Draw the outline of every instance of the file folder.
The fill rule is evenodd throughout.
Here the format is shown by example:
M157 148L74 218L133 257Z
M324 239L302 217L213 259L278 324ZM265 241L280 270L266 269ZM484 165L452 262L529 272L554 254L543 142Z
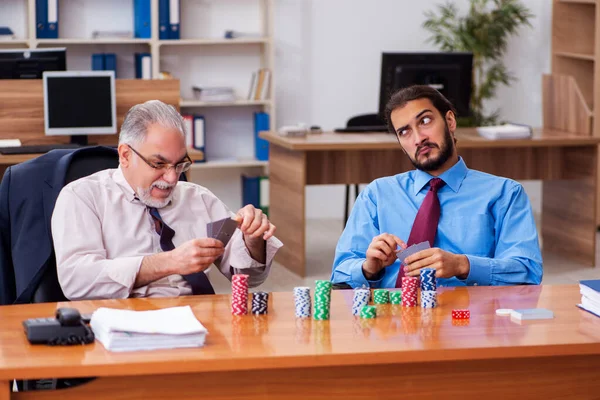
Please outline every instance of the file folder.
M265 112L255 112L254 115L254 128L255 150L255 156L257 160L264 161L268 161L269 157L269 142L266 140L259 137L259 131L268 131L270 128L269 114Z
M164 40L169 39L170 35L170 24L169 9L170 7L169 0L159 0L159 39Z
M176 40L180 39L180 0L169 0L169 24L170 30L169 35L169 39Z
M151 53L135 53L135 62L136 78L141 79L152 79L152 68Z
M151 0L134 0L134 38L140 38L151 39Z
M36 37L44 39L54 39L58 38L58 0L36 0L35 4L36 10Z

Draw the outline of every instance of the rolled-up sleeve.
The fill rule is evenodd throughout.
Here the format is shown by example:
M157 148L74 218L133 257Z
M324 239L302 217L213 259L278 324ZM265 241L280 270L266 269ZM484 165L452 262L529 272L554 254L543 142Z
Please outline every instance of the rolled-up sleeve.
M132 290L144 256L137 256L107 259L106 250L103 245L101 222L92 205L76 194L71 187L66 186L59 194L51 220L52 234L56 258L58 279L65 296L71 300L88 299L128 298Z

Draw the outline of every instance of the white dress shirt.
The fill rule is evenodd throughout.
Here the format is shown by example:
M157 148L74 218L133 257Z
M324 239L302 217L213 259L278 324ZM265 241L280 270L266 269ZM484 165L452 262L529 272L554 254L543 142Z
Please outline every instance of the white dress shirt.
M135 193L124 177L122 170L118 168L105 170L77 180L65 186L59 194L52 217L51 226L57 265L58 279L66 297L72 300L139 297L168 297L193 294L191 288L181 275L171 275L142 287L134 288L134 284L144 256L161 252L159 236L146 206L135 197ZM191 239L207 237L206 225L210 222L234 215L217 197L204 187L188 182L178 182L174 190L171 202L159 211L163 221L175 231L173 242L176 247ZM274 255L283 244L274 236L266 242L266 265L252 259L238 228L226 247L218 268L230 281L232 274L239 273L249 274L249 286L257 286L267 278Z

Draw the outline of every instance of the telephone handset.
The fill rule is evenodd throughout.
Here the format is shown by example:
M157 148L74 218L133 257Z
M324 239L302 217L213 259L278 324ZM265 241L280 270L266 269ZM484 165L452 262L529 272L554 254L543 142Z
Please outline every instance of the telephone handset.
M94 342L94 334L88 325L86 325L86 319L82 317L78 310L73 308L59 308L56 312L55 318L43 318L29 319L22 322L29 342L33 344L63 345L86 344Z

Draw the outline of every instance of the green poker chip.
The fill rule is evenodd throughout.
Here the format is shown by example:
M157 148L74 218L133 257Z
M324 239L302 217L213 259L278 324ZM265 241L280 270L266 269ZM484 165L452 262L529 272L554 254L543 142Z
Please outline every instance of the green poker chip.
M395 304L397 305L402 304L402 291L398 290L400 291L392 291L389 293L390 301L391 304Z
M376 307L374 306L366 305L365 307L364 305L360 312L360 317L364 319L369 319L376 318L377 313L376 312Z
M390 294L389 290L385 289L375 289L373 293L373 300L375 304L386 304L390 302Z

